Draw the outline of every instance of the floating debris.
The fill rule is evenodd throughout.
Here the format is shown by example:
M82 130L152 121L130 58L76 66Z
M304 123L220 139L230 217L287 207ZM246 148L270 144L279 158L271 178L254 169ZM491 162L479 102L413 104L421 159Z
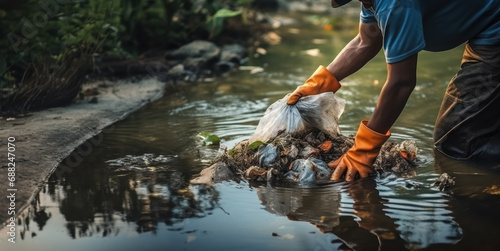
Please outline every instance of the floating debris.
M490 186L484 189L483 192L491 195L500 195L500 186L495 185L491 185L493 186Z
M437 186L440 191L446 191L450 190L454 185L455 187L455 177L452 177L446 173L442 173L441 176L430 186Z
M125 157L116 159L109 160L105 162L109 168L114 170L115 172L130 171L163 171L168 169L168 165L165 165L173 159L177 157L177 155L172 156L168 156L151 154L144 154L136 156L132 155L126 155Z

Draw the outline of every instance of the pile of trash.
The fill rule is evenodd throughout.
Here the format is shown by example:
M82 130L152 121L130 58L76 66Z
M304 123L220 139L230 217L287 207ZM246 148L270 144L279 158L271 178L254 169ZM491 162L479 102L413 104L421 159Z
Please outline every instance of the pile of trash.
M228 173L235 175L226 179L242 179L264 181L286 180L297 182L328 182L333 170L326 164L337 159L350 149L354 142L354 135L346 136L341 134L337 124L345 106L345 101L331 93L318 94L301 98L298 103L292 106L286 104L287 96L271 105L265 113L252 137L237 144L234 148L225 151L214 160L214 165L204 171L194 182L210 180L215 183L225 179ZM406 140L400 143L388 142L384 144L373 166L378 173L389 172L401 174L416 166L417 145L414 140Z

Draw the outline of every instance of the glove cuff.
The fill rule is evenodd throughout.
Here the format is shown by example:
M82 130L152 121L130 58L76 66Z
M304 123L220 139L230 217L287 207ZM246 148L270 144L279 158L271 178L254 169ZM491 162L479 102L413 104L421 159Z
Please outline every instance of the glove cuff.
M341 85L334 75L330 72L324 66L320 65L317 69L312 75L306 82L310 82L308 81L311 80L317 83L323 83L321 86L321 93L326 92L334 92L334 93L339 89L341 88Z
M374 131L367 126L368 120L362 120L355 139L355 143L358 148L364 148L364 150L373 150L378 152L383 144L386 142L391 135L390 131L384 134Z

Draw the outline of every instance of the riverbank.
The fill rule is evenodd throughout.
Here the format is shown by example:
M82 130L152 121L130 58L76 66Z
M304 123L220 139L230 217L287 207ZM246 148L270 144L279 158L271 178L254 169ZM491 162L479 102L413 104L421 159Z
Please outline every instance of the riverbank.
M41 186L55 170L60 163L65 166L59 172L71 172L71 168L77 165L81 158L92 153L92 148L96 146L106 137L106 133L112 131L111 125L147 104L159 99L171 86L166 87L165 83L152 79L146 79L138 83L127 81L112 82L104 81L86 84L84 88L98 95L87 96L66 107L53 108L15 118L5 118L0 120L0 151L4 157L0 160L1 166L0 178L1 182L0 197L5 199L0 200L1 213L0 218L3 227L7 222L11 216L7 212L13 211L19 213L26 207ZM7 160L7 152L14 154L15 158ZM6 197L10 194L14 194L13 204ZM8 172L8 167L14 166L15 162L15 170ZM9 176L14 178L11 186L9 187Z

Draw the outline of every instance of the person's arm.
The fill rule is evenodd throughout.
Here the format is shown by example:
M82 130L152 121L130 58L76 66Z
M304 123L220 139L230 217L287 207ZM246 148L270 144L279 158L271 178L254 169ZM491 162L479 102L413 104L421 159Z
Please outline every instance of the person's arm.
M382 146L390 136L389 130L399 116L405 106L408 99L416 84L417 53L413 55L402 61L396 63L388 64L388 77L379 97L375 110L371 117L369 122L365 121L361 123L357 133L353 147L349 150L337 160L333 161L328 164L334 171L331 180L339 180L345 174L345 181L353 181L358 175L363 178L368 176L375 171L372 166Z
M377 23L366 23L360 22L359 27L359 34L344 47L344 48L330 64L326 67L330 73L335 76L338 81L339 81L356 72L375 56L376 56L381 49L383 40L382 35Z
M380 50L382 46L382 37L381 32L376 23L369 23L367 24L360 22L359 29L359 33L352 41L347 44L344 48L330 64L328 67L320 66L304 84L298 87L289 97L286 104L293 105L302 97L310 95L314 95L326 92L335 92L341 87L340 80L350 75L358 70L376 55Z
M367 125L370 129L383 134L387 132L392 126L404 108L409 97L415 87L416 83L417 54L416 54L402 61L387 65L388 75L386 82L382 89L374 111Z

